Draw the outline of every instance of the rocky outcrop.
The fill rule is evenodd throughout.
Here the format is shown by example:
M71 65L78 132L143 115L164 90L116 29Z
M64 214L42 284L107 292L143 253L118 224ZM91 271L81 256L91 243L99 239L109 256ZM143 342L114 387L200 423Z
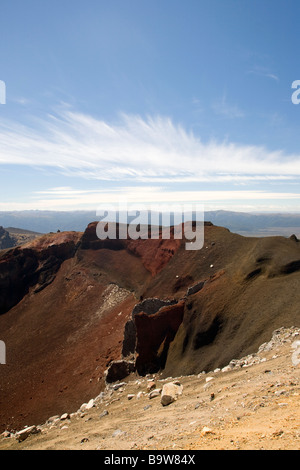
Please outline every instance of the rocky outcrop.
M152 315L148 315L143 312L138 313L135 317L135 321L137 333L137 342L136 351L137 355L136 362L136 368L139 374L143 375L156 372L164 368L167 358L170 344L173 340L183 320L185 302L181 301L176 304L161 308L158 312Z
M122 360L114 361L110 364L105 374L107 383L111 383L123 379L132 372L136 371L142 375L149 373L156 372L164 367L170 342L174 339L176 333L183 319L184 305L184 300L179 302L175 300L165 300L157 298L149 298L135 305L132 311L131 318L126 324L124 330L124 337L122 351Z
M206 281L202 281L188 288L187 293L186 295L189 296L194 294L200 291L204 286Z
M135 362L133 361L120 360L116 361L113 361L105 372L105 379L108 384L116 382L122 380L135 371Z
M126 323L124 333L124 337L122 353L123 357L127 357L136 353L137 339L137 333L135 319L136 315L142 312L147 315L153 315L159 311L163 307L173 305L178 302L175 300L164 300L157 298L149 298L135 305L131 315L131 319Z
M15 245L15 241L10 237L9 232L7 232L1 225L0 228L0 250L4 249L8 249L14 247Z
M97 234L97 228L98 222L92 222L86 229L82 237L81 244L81 249L102 250L106 249L107 250L118 251L125 250L136 257L140 258L145 268L154 276L165 267L176 253L181 245L181 240L173 239L174 231L170 235L171 239L150 239L151 234L148 232L148 228L144 228L147 238L141 238L136 240L132 239L128 236L124 239L119 239L119 225L116 226L116 238L100 239Z
M52 283L59 268L64 261L74 256L78 243L79 235L74 232L69 234L61 234L61 236L46 236L28 245L17 247L5 252L0 258L0 289L1 293L0 302L0 315L8 311L19 302L29 291L32 288L35 293L39 292Z

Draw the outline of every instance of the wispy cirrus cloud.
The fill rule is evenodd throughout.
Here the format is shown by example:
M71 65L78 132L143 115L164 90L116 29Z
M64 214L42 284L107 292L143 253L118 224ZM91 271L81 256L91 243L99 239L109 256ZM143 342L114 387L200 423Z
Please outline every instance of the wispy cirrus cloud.
M237 182L294 179L300 177L300 155L286 154L283 150L271 151L263 147L216 141L205 142L167 117L145 117L122 114L116 122L112 123L64 108L55 114L49 115L44 119L37 121L31 126L5 121L0 122L0 164L8 164L55 168L65 174L80 176L89 179L107 181L157 184L171 182L207 182L212 181Z
M268 68L259 66L256 66L249 70L245 73L250 74L251 74L263 77L268 78L277 82L279 82L279 76L269 70Z

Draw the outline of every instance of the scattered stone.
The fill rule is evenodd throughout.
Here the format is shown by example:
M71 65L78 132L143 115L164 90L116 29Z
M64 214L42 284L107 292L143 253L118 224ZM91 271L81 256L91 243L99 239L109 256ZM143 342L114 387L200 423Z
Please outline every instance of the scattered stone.
M117 430L113 432L112 437L118 437L124 434L126 434L125 432L119 429L117 429Z
M8 431L4 431L1 435L1 437L6 438L7 438L11 437L11 433Z
M207 281L202 281L189 288L188 289L186 295L189 296L194 294L200 291L204 286L206 282Z
M162 394L162 389L160 388L153 390L149 393L148 397L149 395L149 399L152 399L156 397L160 396L161 392Z
M214 377L207 377L206 379L206 383L207 383L214 379Z
M132 400L135 396L134 394L128 394L127 396L128 400Z
M161 397L161 405L166 406L177 400L178 396L182 394L183 390L183 389L182 385L178 385L178 381L177 383L172 382L164 385L162 390Z
M156 383L154 381L150 381L147 386L147 391L149 392L156 388Z
M51 417L47 420L47 424L51 424L56 422L59 421L60 417L59 415L56 415Z
M87 403L86 410L90 410L91 409L95 406L94 399L92 399Z
M70 419L70 415L67 413L63 413L65 414L61 415L60 420L63 421L69 419Z
M37 434L41 432L35 425L33 426L32 426L25 428L22 430L16 433L16 439L20 442L24 441L26 439L31 435L33 434Z
M228 366L223 367L221 370L222 373L227 372L232 370L234 368L230 365L226 365Z
M105 397L105 392L100 392L100 393L94 400L95 402L102 401Z
M210 434L214 434L216 433L212 431L209 427L205 426L204 426L201 431L201 436L205 436Z
M99 416L100 419L103 418L103 417L108 415L110 413L106 410L104 410Z
M284 431L283 430L279 430L272 433L273 438L274 437L279 437L283 435L284 433Z
M128 385L124 382L119 382L121 383L117 383L112 386L113 390L115 391L121 388L123 388L121 387Z
M284 395L286 394L286 390L279 390L281 391L276 391L274 392L275 396L279 396Z

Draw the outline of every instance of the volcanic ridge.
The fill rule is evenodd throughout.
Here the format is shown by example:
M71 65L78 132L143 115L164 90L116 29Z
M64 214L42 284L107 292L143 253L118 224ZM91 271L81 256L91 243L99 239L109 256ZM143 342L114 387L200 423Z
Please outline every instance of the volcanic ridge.
M0 431L16 431L24 427L43 423L51 416L78 410L81 405L97 396L110 385L130 377L144 377L148 374L160 374L160 378L187 376L224 368L232 361L250 355L271 338L275 329L299 326L300 282L300 244L295 236L286 237L247 238L208 222L204 225L204 244L201 250L185 250L185 240L171 239L101 240L96 235L97 222L91 222L84 232L62 232L43 235L27 243L0 251L0 338L6 345L6 364L0 366Z

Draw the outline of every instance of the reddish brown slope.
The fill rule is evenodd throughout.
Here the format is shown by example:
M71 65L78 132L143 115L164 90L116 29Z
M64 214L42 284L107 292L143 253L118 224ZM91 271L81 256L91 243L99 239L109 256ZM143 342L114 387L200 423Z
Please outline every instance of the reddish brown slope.
M73 233L62 233L43 236L31 243L3 253L0 259L0 278L2 314L0 318L1 340L5 341L7 350L7 365L0 366L0 430L17 428L46 420L51 415L75 410L85 401L99 394L103 387L103 374L109 363L121 356L124 326L147 283L151 281L153 275L169 261L170 255L165 249L164 242L151 240L142 241L143 249L135 252L129 239L116 248L113 239L104 245L97 239L95 231L96 224L91 224L84 234ZM168 247L173 242L166 240Z
M45 421L51 415L74 411L84 402L98 394L103 386L103 374L110 362L121 357L125 324L131 319L133 306L142 299L157 297L161 299L176 299L180 304L147 317L141 312L138 327L138 346L140 369L150 360L151 367L162 352L166 362L165 375L176 375L209 369L226 364L233 358L251 352L268 339L275 328L282 326L299 325L300 244L296 241L277 237L265 239L243 238L223 228L206 225L204 248L198 251L186 251L184 242L173 240L98 240L95 230L97 224L91 224L84 234L64 233L44 237L27 246L6 252L0 259L1 300L4 313L0 317L1 340L5 341L7 348L7 366L0 366L0 429L20 427ZM206 282L196 294L186 296L188 288L200 282ZM143 325L150 329L151 335L145 333ZM166 330L166 324L175 326Z

